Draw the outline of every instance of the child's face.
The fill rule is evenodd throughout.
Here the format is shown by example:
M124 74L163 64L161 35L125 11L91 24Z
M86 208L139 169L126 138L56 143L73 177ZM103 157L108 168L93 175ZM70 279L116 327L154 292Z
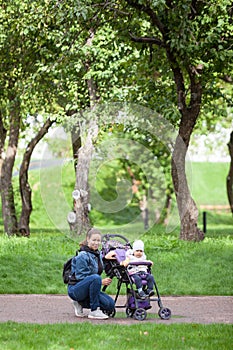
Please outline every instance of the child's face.
M135 250L133 254L135 257L140 258L142 257L143 253L143 251L141 250Z

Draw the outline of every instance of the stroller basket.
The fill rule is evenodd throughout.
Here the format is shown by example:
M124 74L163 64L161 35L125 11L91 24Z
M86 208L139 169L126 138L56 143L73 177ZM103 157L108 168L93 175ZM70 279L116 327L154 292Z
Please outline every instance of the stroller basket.
M112 260L105 260L105 272L108 277L112 278L116 277L118 281L117 284L117 289L115 299L116 304L123 283L126 287L126 304L115 306L115 308L119 308L126 307L126 313L127 317L132 317L141 321L147 318L147 310L151 308L151 302L157 302L159 309L158 314L161 319L166 320L170 319L171 315L171 310L163 306L156 282L154 280L154 286L157 296L154 297L140 298L135 287L133 277L131 277L127 268L120 263L125 260L127 251L132 248L132 247L128 239L121 235L117 234L107 234L102 237L102 249L101 251L103 259L108 252L113 250L116 254L116 258ZM145 276L147 273L151 273L151 263L147 262L140 262L141 265L146 265L148 271L144 273L144 278L141 275L143 288L145 287L147 283ZM130 262L129 266L139 265L139 262ZM115 310L114 310L109 316L115 317ZM103 286L103 290L106 290L107 286Z

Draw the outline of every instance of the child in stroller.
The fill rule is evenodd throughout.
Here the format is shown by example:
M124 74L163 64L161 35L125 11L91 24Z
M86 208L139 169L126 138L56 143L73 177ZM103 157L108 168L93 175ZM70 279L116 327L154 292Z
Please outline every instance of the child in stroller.
M137 288L138 294L140 298L144 299L149 296L150 297L155 294L153 289L155 281L153 276L150 272L150 268L153 264L153 262L149 260L148 261L144 252L144 243L140 240L136 240L133 244L133 250L129 249L126 253L126 259L119 264L123 265L123 266L127 267L130 276L134 282ZM143 284L143 279L147 281L147 290ZM139 264L141 263L149 263L147 264ZM138 264L131 264L136 263Z
M115 309L118 308L126 307L126 313L127 317L133 317L138 320L142 321L146 318L147 314L146 310L151 308L151 301L157 301L159 308L158 314L161 319L168 320L171 316L171 310L163 306L157 286L154 277L153 279L153 283L158 297L151 298L148 294L148 287L150 289L150 285L148 286L148 282L145 277L150 274L152 277L150 270L152 263L151 261L143 261L126 263L130 260L129 257L132 252L132 247L129 241L124 236L117 234L107 234L102 237L102 256L105 263L105 272L108 277L112 278L117 277L118 280L117 285L117 292L115 298ZM146 297L141 298L138 294L138 290L135 290L135 281L129 271L129 266L138 266L136 265L146 266L147 269L147 273L141 276L142 289L146 295ZM127 300L125 305L117 305L117 301L121 288L122 284L125 284ZM110 251L114 251L115 255L113 260L105 260L105 255ZM116 310L108 315L114 317ZM104 292L108 286L103 286L103 290Z

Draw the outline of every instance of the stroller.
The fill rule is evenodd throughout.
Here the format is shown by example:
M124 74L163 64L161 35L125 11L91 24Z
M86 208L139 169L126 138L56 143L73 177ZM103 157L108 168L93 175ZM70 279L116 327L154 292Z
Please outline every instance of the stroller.
M159 292L155 281L154 286L156 291L157 297L151 298L141 299L138 295L135 289L134 282L131 276L130 276L127 268L120 264L121 261L125 260L126 252L127 250L132 248L131 244L124 236L117 234L107 234L102 237L102 248L101 252L104 260L105 255L113 249L116 254L116 259L112 260L105 260L105 272L108 277L112 278L117 277L118 280L117 285L117 292L115 298L115 304L117 300L121 289L122 284L125 284L126 286L127 297L126 304L121 306L115 306L118 308L126 307L126 313L127 317L133 317L137 320L141 321L146 319L147 315L146 309L147 310L151 308L151 301L157 301L159 308L158 314L161 319L166 320L170 319L171 315L171 310L167 308L163 307ZM146 276L141 275L143 288L144 290L147 284ZM141 263L140 261L140 265L144 264L148 266L147 273L151 273L151 263L147 262ZM114 310L109 316L115 317L116 310ZM133 262L129 265L138 265L138 262ZM103 291L106 290L107 286L103 286Z

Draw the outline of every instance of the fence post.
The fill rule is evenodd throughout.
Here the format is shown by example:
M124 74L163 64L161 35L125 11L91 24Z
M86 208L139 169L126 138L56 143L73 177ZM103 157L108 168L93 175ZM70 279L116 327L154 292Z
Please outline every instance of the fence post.
M207 229L207 215L205 214L207 214L205 210L203 213L203 232L206 233Z

